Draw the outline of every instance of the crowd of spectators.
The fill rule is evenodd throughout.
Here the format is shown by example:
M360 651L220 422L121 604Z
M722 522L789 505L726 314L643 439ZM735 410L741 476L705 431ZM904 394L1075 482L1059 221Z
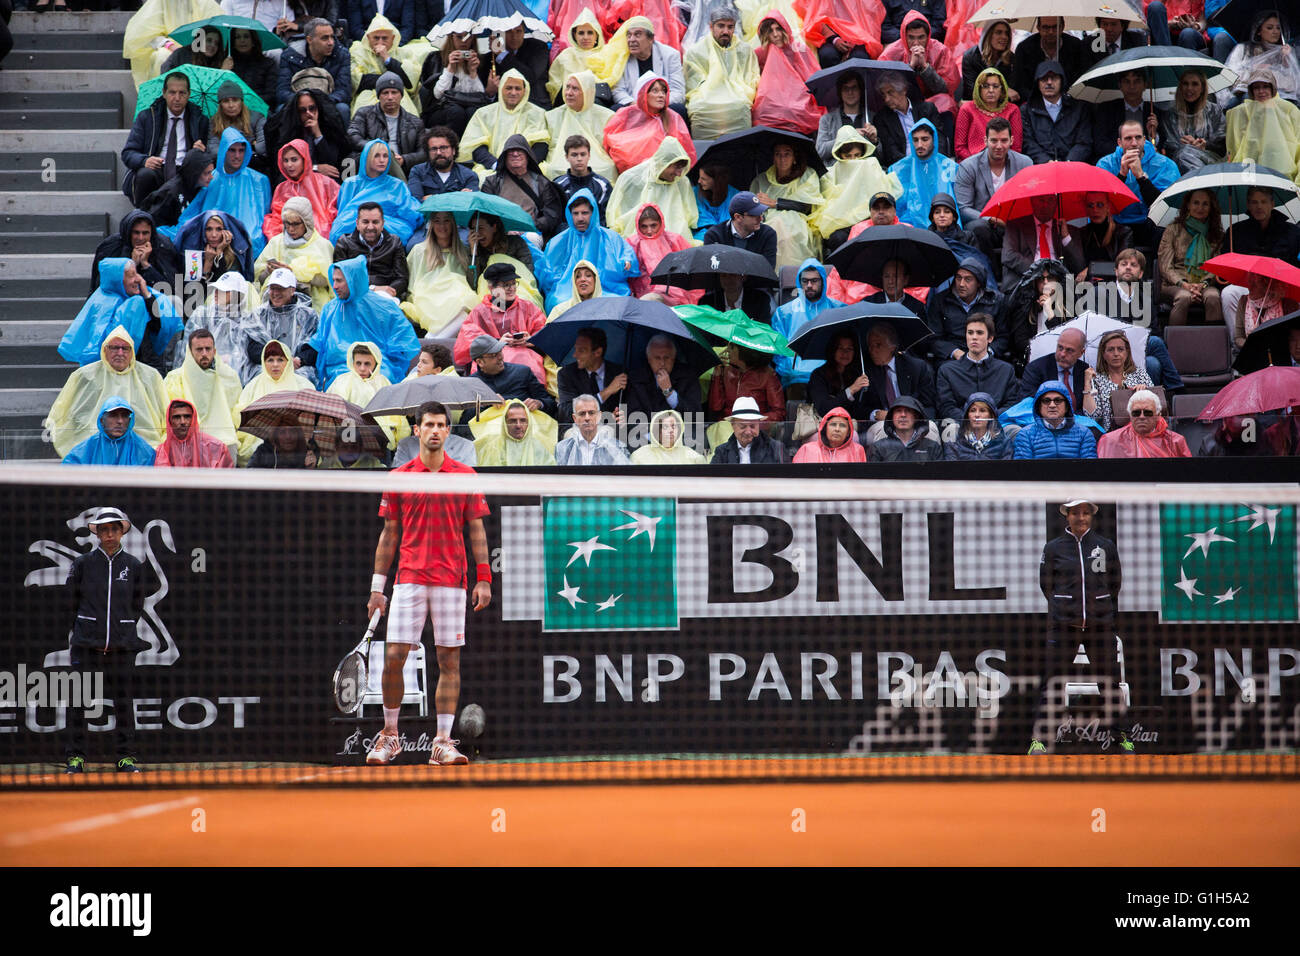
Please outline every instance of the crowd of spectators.
M1184 387L1158 326L1218 324L1239 348L1255 327L1298 307L1266 281L1231 286L1200 267L1227 249L1298 263L1300 234L1267 189L1249 190L1245 219L1226 230L1213 191L1186 193L1176 222L1162 230L1147 217L1161 192L1215 162L1258 162L1294 179L1300 170L1300 61L1285 37L1286 15L1264 10L1241 38L1206 25L1199 0L1170 4L1146 3L1147 23L1100 19L1093 34L1065 33L1061 18L969 25L970 0L763 3L552 0L537 12L555 35L549 45L528 22L489 37L447 32L441 0L335 0L263 5L233 0L145 0L127 28L124 49L138 84L161 76L161 93L138 114L121 152L134 209L96 253L90 296L59 349L78 365L48 416L57 452L71 461L134 461L191 433L216 440L169 450L160 463L382 467L412 454L407 422L383 419L384 455L322 454L296 432L281 447L239 431L241 409L272 391L319 388L363 405L383 385L422 375L477 376L506 401L458 427L459 452L479 465L851 461L1189 455L1169 420L1169 398ZM877 321L833 337L823 356L787 359L731 345L714 368L695 367L670 336L607 360L603 330L584 327L567 364L558 365L532 339L559 315L588 300L625 296L740 311L792 339L826 309L864 301L904 305L931 333L901 349L899 322ZM1141 70L1120 77L1121 97L1097 105L1071 97L1069 87L1105 57L1151 41L1204 50L1228 62L1239 80L1211 95L1206 70L1186 69L1174 101L1154 105ZM1138 200L1122 208L1090 192L1083 224L1066 222L1054 196L1034 200L1032 214L1009 222L980 214L991 195L1025 167L1066 159L1113 171ZM937 234L961 262L954 277L935 287L914 284L904 259L883 264L880 288L838 274L826 257L870 228L889 225ZM714 289L690 291L650 281L661 258L704 242L753 251L792 280L779 292L723 274ZM1164 311L1091 345L1054 306L1062 286L1077 280L1104 286L1117 318L1154 283ZM710 142L755 125L802 134L759 155L753 180L734 181L734 164L701 159ZM495 215L421 211L432 198L479 189L520 206L536 227L520 232ZM1199 453L1296 453L1290 409L1275 414L1277 442L1246 448L1221 427ZM857 59L897 63L896 69L840 72L834 107L820 106L803 84L815 71ZM201 29L188 47L167 37L178 26L223 12L259 18L266 31ZM185 64L230 71L207 109L201 108ZM1055 348L1034 357L1031 341L1056 331ZM1291 333L1291 364L1300 363L1300 333Z

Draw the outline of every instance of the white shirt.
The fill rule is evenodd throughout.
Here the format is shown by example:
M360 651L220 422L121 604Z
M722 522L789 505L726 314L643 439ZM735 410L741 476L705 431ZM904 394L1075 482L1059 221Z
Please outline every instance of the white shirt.
M262 23L269 30L273 31L282 15L292 19L292 11L288 10L288 4L283 0L222 0L221 5L222 11L229 15L241 16L255 19ZM383 0L377 0L377 8L382 12Z
M1006 180L1008 171L1008 165L1004 163L1001 173L994 173L990 167L991 180L995 191L1003 186Z
M165 158L168 138L170 134L170 126L175 120L177 145L176 162L178 168L183 162L189 146L186 134L186 128L184 120L184 112L178 115L165 113L166 121L164 128L160 156Z
M738 442L739 458L739 464L750 464L751 462L750 455L753 442L747 445L740 445Z
M578 459L577 464L582 465L592 465L594 460L594 454L598 446L594 441L589 442L578 432L575 436L577 440L575 446L578 452Z
M1063 104L1063 100L1058 100L1055 104L1044 100L1044 105L1053 123L1057 121Z
M904 132L905 138L910 138L910 134L915 122L910 106L906 111L895 111L900 120Z

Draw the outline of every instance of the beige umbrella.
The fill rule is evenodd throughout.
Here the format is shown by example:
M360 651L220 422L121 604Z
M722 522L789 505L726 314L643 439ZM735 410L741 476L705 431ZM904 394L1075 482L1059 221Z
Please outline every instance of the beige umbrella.
M1140 24L1146 23L1144 16L1131 0L989 0L967 22L975 23L999 20L1026 21L1018 25L1025 29L1032 29L1032 21L1039 16L1064 16L1066 30L1096 31L1096 18L1120 19Z

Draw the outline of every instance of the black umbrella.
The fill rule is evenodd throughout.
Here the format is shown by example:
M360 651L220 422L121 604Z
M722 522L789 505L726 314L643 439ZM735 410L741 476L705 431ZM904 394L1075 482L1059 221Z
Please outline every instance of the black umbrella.
M805 326L790 341L790 348L801 357L812 359L824 359L828 344L835 335L847 332L857 337L860 360L865 368L865 342L871 327L879 321L888 321L898 333L900 351L905 350L933 336L932 330L910 310L896 303L871 303L865 302L826 310Z
M779 282L771 264L761 255L731 246L719 244L707 244L667 254L659 262L652 274L652 283L694 290L711 290L720 288L720 274L742 275L747 286L778 286Z
M905 81L909 99L913 102L920 102L925 98L920 88L913 70L905 63L898 61L879 61L850 58L841 63L814 73L805 82L806 87L819 104L829 109L839 108L840 102L837 87L839 79L846 74L857 74L862 83L868 111L873 114L885 108L883 97L876 89L876 84L883 75L891 73Z
M1244 375L1273 365L1288 366L1292 364L1289 341L1291 330L1300 328L1300 310L1261 324L1247 338L1232 366Z
M826 174L826 167L816 150L815 140L788 130L760 126L719 137L700 152L694 169L708 162L721 162L731 168L731 182L739 188L746 188L758 174L771 166L774 146L781 144L791 145L804 161L820 175Z
M1293 38L1296 25L1295 17L1284 12L1281 8L1287 6L1275 0L1230 0L1219 11L1208 18L1210 22L1223 28L1239 43L1250 43L1253 38L1247 35L1256 16L1262 11L1268 10L1274 12L1278 15L1282 25L1284 43L1289 37Z
M573 345L580 330L587 327L601 328L607 336L606 355L628 367L632 361L643 359L649 339L657 334L669 334L677 345L678 356L700 372L717 364L719 360L713 351L696 340L689 329L671 308L661 303L622 296L602 296L579 303L562 314L532 336L530 342L560 365L571 363Z
M842 278L865 282L878 287L883 285L882 274L884 264L893 259L902 260L907 267L909 275L907 286L937 286L952 277L958 268L958 261L946 242L934 232L905 225L872 226L836 249L827 259L827 264L835 267Z
M365 412L371 416L415 415L423 403L433 401L456 408L469 408L484 404L495 404L503 398L480 379L472 376L426 375L405 380L379 389L366 406Z

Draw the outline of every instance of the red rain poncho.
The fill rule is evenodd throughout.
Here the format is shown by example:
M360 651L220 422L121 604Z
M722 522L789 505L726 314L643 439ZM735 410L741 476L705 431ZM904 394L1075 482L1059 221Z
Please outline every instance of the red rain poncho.
M881 0L795 0L795 10L802 19L805 35L810 45L816 50L828 41L833 34L852 46L862 45L872 59L880 57L882 46L880 38L885 11Z
M753 125L785 129L811 136L817 132L819 119L826 110L817 103L804 85L809 76L820 69L816 53L808 48L801 37L793 34L786 18L778 11L770 11L762 20L772 20L779 24L790 40L782 49L769 44L761 45L757 51L761 72L752 112Z
M842 407L837 406L829 411L820 421L817 432L798 449L793 459L793 463L849 463L866 461L866 453L858 438L853 420L847 411ZM826 443L824 434L828 421L835 416L849 421L849 438L840 446L833 448Z
M635 226L627 240L634 250L641 265L641 275L627 280L632 295L639 297L651 292L660 294L669 307L686 304L698 304L703 294L703 290L688 290L670 286L652 284L650 276L664 256L671 252L680 251L691 247L691 241L679 234L668 231L663 225L663 212L654 203L645 203L636 210L633 222L637 225L645 209L653 210L660 218L660 228L654 236L648 237L641 233L639 226Z
M903 17L900 39L888 45L880 55L879 60L891 60L906 63L910 61L910 53L906 41L906 31L911 24L919 22L926 27L927 35L926 53L929 64L943 81L947 88L947 93L940 93L927 96L927 100L942 112L956 113L961 81L960 60L945 44L932 38L929 19L917 11L911 11Z
M1189 447L1184 437L1168 428L1167 420L1158 416L1154 431L1148 436L1141 436L1133 428L1132 423L1102 436L1097 447L1097 458L1158 458L1191 457Z
M659 117L649 113L648 98L650 86L657 81L667 86L667 80L653 73L642 74L636 89L635 102L617 111L605 129L604 147L620 173L650 158L666 136L672 136L680 142L694 164L697 158L692 138L685 122L678 113L666 105Z
M275 188L270 212L264 217L262 232L268 239L284 230L281 219L284 203L296 197L306 198L312 206L316 230L319 235L328 236L335 217L339 185L331 179L312 170L309 146L303 139L294 139L282 146L277 154L277 163L284 180ZM304 159L304 172L297 182L289 178L284 165L284 154L291 149L295 151Z
M154 467L189 467L230 468L234 467L227 447L221 440L200 431L198 413L193 403L183 399L175 399L168 405L167 438L157 449ZM177 405L184 405L191 409L192 423L186 439L180 441L175 435L170 420L171 408Z

